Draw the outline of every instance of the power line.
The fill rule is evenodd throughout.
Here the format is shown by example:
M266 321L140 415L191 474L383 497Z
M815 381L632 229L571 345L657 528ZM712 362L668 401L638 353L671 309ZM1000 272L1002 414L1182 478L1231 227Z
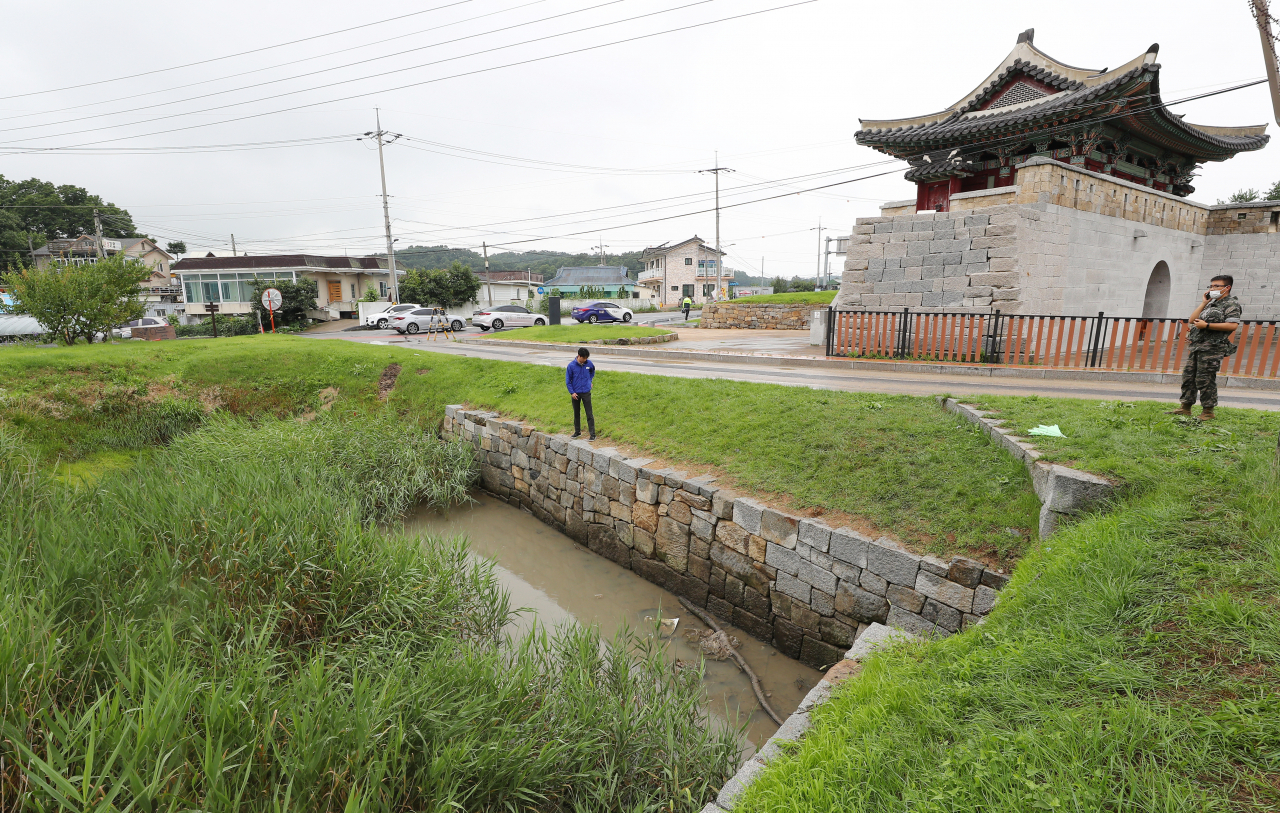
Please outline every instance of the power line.
M70 146L88 146L116 141L195 129L247 120L370 96L385 93L389 93L446 81L550 60L666 35L695 29L810 4L819 0L800 0L794 2L761 10L734 15L718 19L678 27L585 47L499 65L476 69L442 77L410 83L394 87L354 94L347 96L237 117L216 122L208 122L146 133L99 140ZM208 110L194 111L157 118L155 120L199 113L222 108L209 108ZM42 151L49 148L30 147L32 152ZM68 133L45 138L53 138L76 133ZM392 73L415 69L406 68ZM307 90L322 89L326 85ZM131 124L139 124L147 122L135 122ZM13 144L22 142L3 142ZM261 101L266 99L252 100Z
M383 24L468 3L475 0L457 0L457 2L409 13L386 19L273 45L170 67L152 70L119 77L40 91L35 91L7 96L0 96L0 100L5 100L59 92L127 80L144 76L173 71L276 49Z
M375 42L371 42L331 51L282 63L170 87L151 91L150 96L207 84L320 59L330 58L336 55L365 48L385 46L387 43L450 27L544 3L549 0L533 0L523 4L407 33L385 38ZM67 111L128 100L133 96L122 96L114 98L49 110L24 113L16 116L2 117L2 121Z
M0 133L56 126L108 116L113 116L185 103L313 76L469 40L618 4L629 0L609 0L604 3L513 25L481 32L397 52L368 58L349 63L228 89L111 112L82 116L61 121L0 128ZM335 86L421 68L539 41L568 35L666 12L662 11L513 44L385 72L335 82L307 89L291 91L246 102L234 102L216 107L180 113L134 122L136 124L213 111ZM75 134L108 128L100 127L71 132ZM715 1L699 0L693 6Z

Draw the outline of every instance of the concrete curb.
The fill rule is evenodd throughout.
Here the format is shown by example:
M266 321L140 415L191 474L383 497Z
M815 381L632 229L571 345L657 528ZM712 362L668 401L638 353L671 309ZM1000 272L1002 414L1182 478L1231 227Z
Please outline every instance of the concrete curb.
M712 362L851 371L870 371L935 375L1060 381L1067 380L1176 386L1181 384L1181 373L1134 372L1048 369L956 364L947 364L834 358L666 349L659 350L636 347L602 346L596 352L603 354L667 360ZM1267 379L1238 376L1218 376L1219 387L1280 392L1280 379ZM563 344L489 339L468 338L458 339L459 343L481 346L489 345L561 350L573 346Z
M1039 461L1040 452L1002 425L1004 420L985 417L992 414L958 402L954 399L938 397L938 402L949 412L959 415L977 426L995 442L1026 465L1032 477L1034 490L1042 504L1038 533L1042 539L1051 536L1063 520L1104 505L1116 496L1119 487L1104 478L1060 465Z
M811 712L830 699L833 690L842 681L859 673L862 661L875 652L901 642L920 640L917 636L876 623L863 632L844 656L844 661L829 670L826 677L811 690L794 712L756 754L746 761L737 772L721 789L715 802L708 803L701 813L728 813L734 809L745 790L761 773L769 763L786 753L788 746L800 743L811 726Z

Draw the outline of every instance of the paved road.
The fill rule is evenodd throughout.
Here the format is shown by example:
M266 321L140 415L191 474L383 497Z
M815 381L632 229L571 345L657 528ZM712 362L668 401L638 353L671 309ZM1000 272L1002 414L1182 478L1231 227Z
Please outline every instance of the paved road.
M1117 382L1056 381L978 378L962 376L852 370L812 369L773 364L692 360L642 359L600 353L596 364L603 369L686 378L716 378L844 391L930 395L944 393L960 396L976 394L1009 395L1033 395L1111 400L1157 400L1175 402L1177 392L1175 387ZM362 331L347 333L308 334L315 339L333 339L389 345L421 352L437 352L460 356L520 362L560 367L567 363L572 348L562 352L536 348L452 343L439 340L433 341L421 334L415 337L399 337L392 331ZM1280 393L1224 387L1220 392L1220 405L1280 411ZM467 335L479 333L469 328Z

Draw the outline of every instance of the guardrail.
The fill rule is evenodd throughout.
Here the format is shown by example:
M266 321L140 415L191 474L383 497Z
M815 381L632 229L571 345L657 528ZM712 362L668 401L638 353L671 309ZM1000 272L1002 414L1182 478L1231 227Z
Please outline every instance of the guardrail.
M1002 314L999 310L989 314L901 310L830 310L827 325L827 356L906 359L1016 366L1156 372L1177 372L1186 359L1188 326L1187 320L1097 316L1065 316ZM1280 321L1244 320L1232 337L1238 350L1223 362L1223 374L1270 378L1280 377Z

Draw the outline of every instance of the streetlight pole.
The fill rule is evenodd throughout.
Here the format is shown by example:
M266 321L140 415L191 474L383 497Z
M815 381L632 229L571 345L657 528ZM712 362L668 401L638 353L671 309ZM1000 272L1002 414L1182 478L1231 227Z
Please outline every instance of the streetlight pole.
M716 289L717 295L721 288L721 278L723 262L720 241L720 214L719 191L719 173L724 172L731 172L735 170L719 166L718 151L714 154L716 166L707 170L701 170L700 172L709 172L715 175L715 222L716 244Z
M822 234L825 228L821 225L821 218L819 218L819 224L817 228L819 241L818 244L819 251L818 264L815 276L815 283L821 280L822 272L823 250Z

